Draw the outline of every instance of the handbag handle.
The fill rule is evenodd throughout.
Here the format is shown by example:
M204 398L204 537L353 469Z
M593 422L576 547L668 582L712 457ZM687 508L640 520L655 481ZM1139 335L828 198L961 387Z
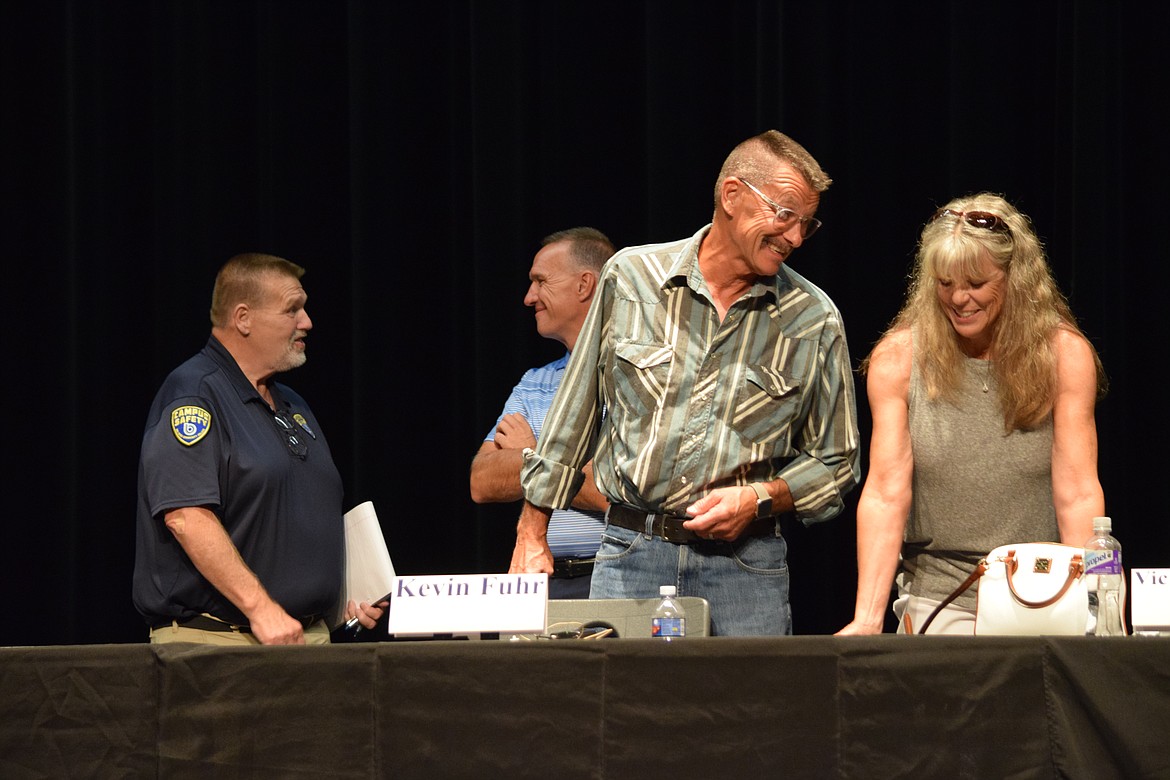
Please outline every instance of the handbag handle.
M1006 570L1008 585L1014 599L1024 607L1036 609L1052 605L1065 595L1075 580L1079 578L1084 572L1083 558L1080 554L1072 556L1069 565L1068 575L1063 585L1057 593L1051 597L1042 601L1030 601L1023 598L1016 591L1013 580L1013 576L1018 569L1019 563L1015 556L1015 550L1009 550L1004 562Z

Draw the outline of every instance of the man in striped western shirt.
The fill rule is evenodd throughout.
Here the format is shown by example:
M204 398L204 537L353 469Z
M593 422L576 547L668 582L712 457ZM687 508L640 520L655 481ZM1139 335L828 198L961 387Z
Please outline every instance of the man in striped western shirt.
M685 240L624 249L608 262L536 448L525 450L522 480L524 495L511 567L512 572L552 572L553 564L546 537L551 507L565 507L583 480L582 468L593 455L595 482L611 503L593 574L591 598L654 598L661 584L674 584L680 594L709 600L712 635L783 635L792 633L786 545L778 520L785 513L809 525L835 517L859 478L856 403L849 355L840 314L826 293L784 265L787 258L821 226L814 213L831 180L802 145L773 130L739 144L726 159L716 181L713 222Z
M595 292L602 267L615 251L611 242L602 232L586 226L560 231L544 238L529 271L530 284L523 302L533 308L539 334L562 343L570 352L545 366L528 370L513 389L494 428L488 434L472 462L470 478L471 496L476 503L508 502L522 499L520 483L521 452L527 447L534 447ZM604 512L608 505L591 478L591 462L583 467L587 476L569 508L554 511L548 524L548 544L553 560L548 596L555 599L588 598L594 559L605 523Z

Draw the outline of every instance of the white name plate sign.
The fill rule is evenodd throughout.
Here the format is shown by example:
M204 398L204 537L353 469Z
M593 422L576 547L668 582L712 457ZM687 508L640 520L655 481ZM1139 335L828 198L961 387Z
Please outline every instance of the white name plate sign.
M394 635L467 634L490 632L529 633L542 633L546 626L548 594L548 574L496 574L397 576L389 603L388 632Z
M1130 570L1130 583L1129 596L1131 611L1131 622L1135 633L1155 633L1170 634L1170 568L1136 568Z

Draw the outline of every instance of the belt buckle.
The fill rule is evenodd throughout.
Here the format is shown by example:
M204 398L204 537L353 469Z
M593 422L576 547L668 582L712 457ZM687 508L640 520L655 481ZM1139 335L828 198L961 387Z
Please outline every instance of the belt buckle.
M554 561L554 573L559 566L562 577L570 579L591 574L596 559L567 558Z
M246 626L241 624L230 623L217 618L211 617L212 620L223 625L223 630L232 633L251 633L250 626Z
M687 518L674 518L663 514L658 524L658 529L663 540L674 544L684 544L699 539L698 535L691 531L682 527L681 524ZM668 521L679 521L676 523L668 523Z
M197 621L200 617L212 622L206 626L205 630L235 633L250 633L250 627L240 624L236 624L219 618L209 613L202 613L190 619L188 622ZM218 625L219 628L213 627Z

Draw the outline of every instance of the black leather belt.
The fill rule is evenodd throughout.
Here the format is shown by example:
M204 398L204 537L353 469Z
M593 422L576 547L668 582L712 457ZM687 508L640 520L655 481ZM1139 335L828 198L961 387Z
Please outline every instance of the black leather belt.
M252 633L249 625L235 624L202 615L197 615L186 620L176 621L179 627L208 631L221 632ZM303 628L307 629L322 618L316 615L298 619ZM165 623L154 627L155 629L164 628L174 623Z
M710 541L691 530L684 528L682 524L691 518L684 516L652 514L623 505L614 503L610 505L606 517L608 522L616 526L639 532L645 532L647 519L652 519L651 533L665 541L677 544L687 544ZM761 536L775 534L776 517L755 519L745 527L740 537Z
M593 558L586 559L574 558L554 559L554 566L553 577L567 579L591 575L593 571L595 559Z

